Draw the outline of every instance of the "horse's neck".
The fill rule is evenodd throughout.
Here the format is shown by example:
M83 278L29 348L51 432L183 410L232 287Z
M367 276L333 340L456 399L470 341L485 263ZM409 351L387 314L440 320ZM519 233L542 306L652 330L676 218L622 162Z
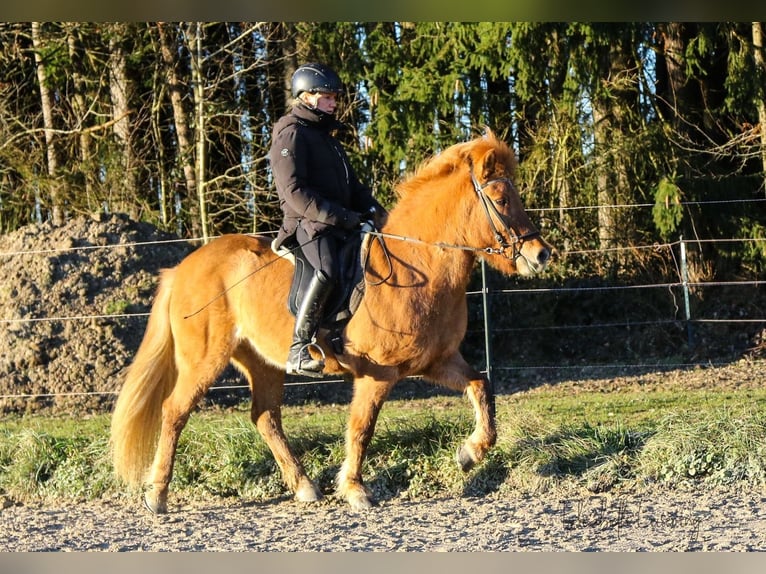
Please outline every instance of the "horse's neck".
M461 246L438 238L426 238L410 230L395 225L383 227L387 255L381 250L374 250L374 265L377 270L386 269L391 275L391 284L418 286L427 291L439 291L450 290L465 292L475 261L475 255Z
M382 231L394 237L401 237L406 239L385 240L397 263L395 272L425 275L432 287L460 289L467 285L475 260L475 254L461 248L465 247L460 231L465 222L464 205L456 191L457 183L450 177L434 181L402 198L389 215L388 221Z

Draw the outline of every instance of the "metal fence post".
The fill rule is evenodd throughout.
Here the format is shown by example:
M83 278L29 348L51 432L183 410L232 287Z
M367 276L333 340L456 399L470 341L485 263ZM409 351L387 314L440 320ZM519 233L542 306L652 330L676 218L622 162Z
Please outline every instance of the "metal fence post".
M484 328L485 359L486 365L486 375L490 384L490 388L493 388L492 363L491 326L490 322L488 294L486 264L482 257L481 262L482 290L482 296Z
M687 338L689 347L693 348L693 337L690 304L690 298L687 261L686 246L682 236L679 237L680 246L681 272L682 285L684 296L685 317L687 330Z

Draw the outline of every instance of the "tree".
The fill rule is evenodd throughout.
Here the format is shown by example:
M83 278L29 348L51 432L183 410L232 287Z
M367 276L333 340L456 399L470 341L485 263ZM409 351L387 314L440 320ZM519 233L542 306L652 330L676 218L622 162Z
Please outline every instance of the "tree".
M54 90L49 81L48 56L51 52L50 47L42 31L42 22L31 22L31 31L34 53L44 131L48 180L48 187L53 225L61 225L64 220L64 205L61 176L59 166L61 153L56 131L54 116Z
M756 212L738 213L733 205L717 203L714 207L707 207L708 203L724 198L741 196L746 190L763 185L763 163L759 147L747 144L757 140L751 127L758 123L757 103L763 91L763 84L755 62L752 39L752 24L736 23L670 23L659 25L660 39L659 45L657 102L666 137L670 143L667 156L673 169L669 177L676 189L674 200L687 202L683 217L672 230L691 238L751 236L763 227L763 222ZM702 245L700 259L692 262L696 276L710 278L741 265L735 258L712 251L712 246Z
M121 148L120 172L122 176L119 181L112 182L118 192L112 203L113 209L129 213L133 218L137 217L137 206L133 198L138 197L137 162L133 148L133 129L135 124L130 118L135 91L133 82L129 75L127 63L128 41L133 35L129 25L124 23L114 23L109 26L109 59L108 63L113 129L117 145Z
M177 25L158 22L156 28L159 35L161 53L170 101L172 108L177 149L176 159L181 167L184 177L183 207L188 215L187 222L194 236L199 236L202 231L198 206L195 202L198 192L197 171L195 165L195 155L194 134L191 124L191 114L187 106L189 89L188 66L184 66L179 55L179 40L182 32Z
M764 175L764 188L766 191L766 87L766 59L764 56L764 40L763 23L759 22L752 22L753 55L755 64L755 71L757 91L755 97L758 114L758 123L760 135L760 150L762 167Z
M589 186L585 176L585 119L580 108L582 101L580 84L571 72L571 51L577 46L578 38L572 36L566 23L516 23L510 26L510 47L508 55L509 75L512 88L513 123L512 132L515 138L520 162L520 172L531 204L559 209L553 229L564 230L557 239L565 249L578 235L576 228L590 225L576 222L568 208L581 204L595 202L584 194ZM580 197L575 197L574 190L578 190Z
M39 150L45 146L38 141L40 133L35 125L28 123L29 117L39 117L40 102L39 93L35 83L35 66L29 25L24 23L0 23L0 79L0 135L0 232L8 232L39 219L38 214L39 201L37 195L40 186L35 182L43 177L47 170L44 157L40 157Z
M8 231L33 221L60 220L79 212L123 211L190 236L275 229L281 219L267 160L272 126L290 103L290 79L299 62L323 61L337 69L347 88L339 112L348 129L339 134L358 173L373 186L380 201L391 203L396 182L407 172L448 145L475 136L485 124L512 144L520 159L519 180L527 207L545 209L540 217L546 233L559 246L613 247L677 237L760 236L766 227L766 215L715 200L761 195L766 184L766 117L762 23L477 23L392 21L378 22L0 23L0 230ZM734 249L725 262L700 263L700 272L726 273L743 265L758 267L758 252ZM626 272L618 259L599 271ZM653 210L614 207L649 203Z
M87 167L92 166L95 158L95 153L91 131L84 129L90 125L89 118L91 114L88 104L88 71L85 65L85 52L82 35L82 24L74 22L68 22L64 24L69 59L72 64L72 80L73 88L71 100L71 105L75 120L81 128L79 136L78 159L82 168L83 176L82 181L86 198L93 198L96 194L97 180L95 176L96 171Z
M638 40L633 27L608 24L582 26L578 31L582 36L584 53L579 65L580 80L592 105L593 147L592 159L594 163L598 220L599 247L606 251L606 258L613 259L611 250L625 242L626 219L614 205L636 201L628 166L637 161L636 150L630 137L640 125L639 88L640 63L636 57ZM594 80L588 84L588 77Z

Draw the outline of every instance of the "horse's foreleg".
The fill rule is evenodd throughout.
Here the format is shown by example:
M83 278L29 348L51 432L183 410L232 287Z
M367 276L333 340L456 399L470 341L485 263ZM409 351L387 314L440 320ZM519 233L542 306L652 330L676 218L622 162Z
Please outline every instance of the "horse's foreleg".
M456 459L462 470L466 472L483 459L491 447L495 444L497 436L495 418L495 411L494 396L490 389L488 380L480 376L469 381L466 393L474 408L476 422L474 431L458 450L456 454Z
M473 432L469 437L457 450L456 459L461 469L466 472L482 460L491 447L495 444L497 436L495 417L495 400L489 381L466 363L462 356L456 355L449 361L435 367L425 375L429 379L441 385L454 390L465 392L472 404L475 415L475 427Z
M354 381L354 395L350 406L349 419L346 434L346 457L337 477L337 493L345 498L352 508L356 510L362 510L370 508L372 504L371 494L363 483L361 473L362 465L380 410L394 383L365 377Z

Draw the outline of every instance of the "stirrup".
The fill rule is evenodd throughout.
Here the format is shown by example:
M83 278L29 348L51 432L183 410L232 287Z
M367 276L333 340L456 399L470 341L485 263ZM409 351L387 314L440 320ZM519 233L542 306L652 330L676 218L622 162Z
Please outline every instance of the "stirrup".
M302 346L298 351L296 364L293 364L288 360L286 367L286 375L298 375L319 378L324 377L324 368L326 356L322 348L314 341L310 341ZM319 370L310 370L302 368L301 354L308 354L309 360L318 362L320 366ZM321 355L321 359L315 359L310 355L309 350L313 348Z

